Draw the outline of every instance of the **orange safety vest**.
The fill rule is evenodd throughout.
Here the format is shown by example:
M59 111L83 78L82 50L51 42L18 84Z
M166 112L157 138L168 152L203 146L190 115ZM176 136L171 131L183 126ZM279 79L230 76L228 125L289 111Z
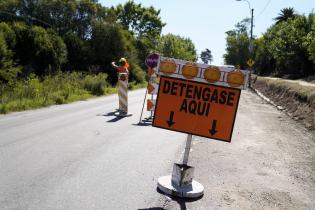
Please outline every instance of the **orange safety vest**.
M128 68L127 68L124 66L119 66L116 68L117 72L122 73L128 73Z

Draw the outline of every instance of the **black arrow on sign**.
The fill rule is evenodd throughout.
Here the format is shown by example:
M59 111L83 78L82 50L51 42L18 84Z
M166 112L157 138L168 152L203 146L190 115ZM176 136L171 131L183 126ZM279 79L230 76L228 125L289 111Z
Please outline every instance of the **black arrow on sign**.
M218 132L216 129L217 121L218 120L213 120L212 127L213 128L209 129L209 132L212 136Z
M171 111L170 113L169 120L167 120L167 123L170 128L173 124L175 124L174 120L173 122L174 112L175 111Z

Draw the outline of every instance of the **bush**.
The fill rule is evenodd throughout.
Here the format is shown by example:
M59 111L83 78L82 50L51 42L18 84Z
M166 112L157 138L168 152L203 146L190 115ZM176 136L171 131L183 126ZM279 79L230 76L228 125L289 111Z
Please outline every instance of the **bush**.
M110 86L107 80L107 74L103 73L99 73L98 75L88 75L76 72L72 73L63 73L59 72L55 75L51 75L44 78L39 78L33 74L26 80L18 80L10 85L0 83L0 114L3 114L14 111L18 111L47 106L55 104L63 104L79 100L83 100L95 96L110 94L117 92L117 88ZM129 89L133 89L143 87L145 83L136 83L135 81L130 83Z
M105 88L109 86L108 82L107 81L107 74L101 73L97 74L99 75L90 75L86 76L83 83L84 83L84 89L85 89L91 92L91 94L99 96L99 95L103 95L105 92Z

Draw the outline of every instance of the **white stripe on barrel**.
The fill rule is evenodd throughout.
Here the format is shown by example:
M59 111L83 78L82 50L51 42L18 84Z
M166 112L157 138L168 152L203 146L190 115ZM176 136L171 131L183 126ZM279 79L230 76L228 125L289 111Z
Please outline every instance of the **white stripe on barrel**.
M119 111L121 111L127 113L128 113L128 75L125 73L121 73L119 74L118 87L119 105Z

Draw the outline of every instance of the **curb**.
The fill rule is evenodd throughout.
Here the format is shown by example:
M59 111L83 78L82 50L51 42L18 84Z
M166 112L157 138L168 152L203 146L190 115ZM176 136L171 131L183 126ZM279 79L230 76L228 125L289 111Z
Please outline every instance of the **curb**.
M278 105L271 100L263 94L258 90L252 87L250 89L252 90L260 97L264 100L266 101L275 107L279 110L281 111L285 111L286 109L283 107ZM288 112L287 114L290 116L290 115Z

